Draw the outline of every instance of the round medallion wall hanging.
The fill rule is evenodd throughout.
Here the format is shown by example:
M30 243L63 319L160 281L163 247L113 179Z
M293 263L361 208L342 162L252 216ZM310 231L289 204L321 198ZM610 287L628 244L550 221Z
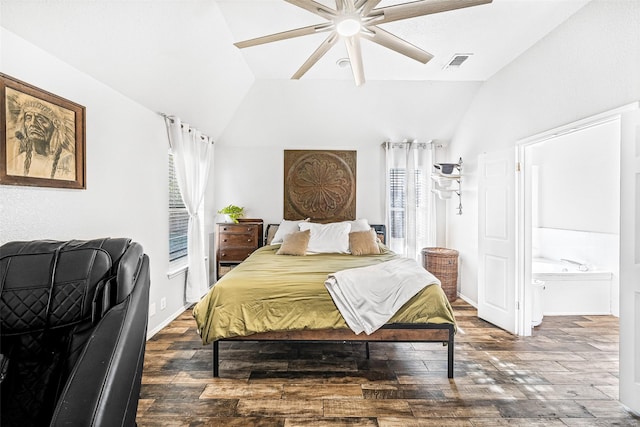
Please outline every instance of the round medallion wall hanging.
M314 222L329 222L355 219L356 183L356 151L296 150L284 150L284 218L290 220L310 218Z

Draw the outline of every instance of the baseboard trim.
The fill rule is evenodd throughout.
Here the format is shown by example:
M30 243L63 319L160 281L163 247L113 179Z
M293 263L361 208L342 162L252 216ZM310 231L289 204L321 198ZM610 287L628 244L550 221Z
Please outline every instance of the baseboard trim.
M147 330L147 340L151 339L151 338L174 320L188 309L192 305L190 304L184 306L180 308L175 312L167 317L164 321L151 330Z
M461 294L458 294L458 297L468 303L472 306L477 309L478 307L476 302Z

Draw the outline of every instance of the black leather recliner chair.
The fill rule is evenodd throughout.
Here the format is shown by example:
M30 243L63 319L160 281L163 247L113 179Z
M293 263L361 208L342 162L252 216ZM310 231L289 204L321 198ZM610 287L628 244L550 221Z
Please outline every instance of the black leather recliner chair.
M141 245L126 239L107 239L85 241L52 241L10 242L0 247L0 294L1 410L1 426L134 426L140 390L148 320L149 280L149 261Z

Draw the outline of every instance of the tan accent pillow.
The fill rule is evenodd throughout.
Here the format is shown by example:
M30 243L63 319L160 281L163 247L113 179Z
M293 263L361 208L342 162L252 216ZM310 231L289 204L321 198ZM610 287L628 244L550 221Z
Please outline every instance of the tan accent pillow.
M276 253L276 255L284 255L305 256L311 234L310 230L305 231L299 231L290 233L284 236L283 241L280 247Z
M371 229L367 231L353 232L349 233L349 242L350 250L353 255L365 255L380 254L380 250L377 241L377 236L375 230Z

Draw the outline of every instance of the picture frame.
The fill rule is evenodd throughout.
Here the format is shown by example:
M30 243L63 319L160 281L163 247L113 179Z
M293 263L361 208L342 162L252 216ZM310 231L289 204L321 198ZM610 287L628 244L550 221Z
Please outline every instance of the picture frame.
M4 74L0 73L0 185L10 185L82 189L86 189L86 163L85 148L86 130L86 107Z

